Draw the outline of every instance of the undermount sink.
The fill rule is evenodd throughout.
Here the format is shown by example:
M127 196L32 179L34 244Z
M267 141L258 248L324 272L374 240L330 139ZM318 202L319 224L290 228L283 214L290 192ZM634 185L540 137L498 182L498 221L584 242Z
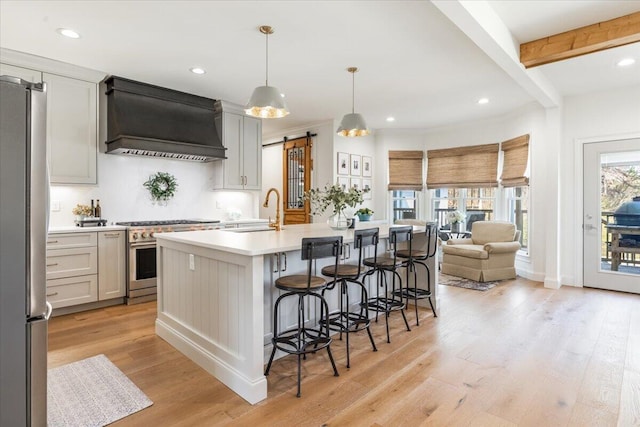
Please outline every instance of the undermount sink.
M224 231L232 232L237 233L261 232L268 231L274 231L274 228L267 227L263 226L258 226L260 227L244 227L236 228L224 229Z

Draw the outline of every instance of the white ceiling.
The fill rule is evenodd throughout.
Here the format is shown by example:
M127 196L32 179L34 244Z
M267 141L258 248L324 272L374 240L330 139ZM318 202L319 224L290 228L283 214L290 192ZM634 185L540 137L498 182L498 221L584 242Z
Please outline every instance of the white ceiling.
M338 120L351 109L351 77L346 68L354 65L361 69L355 76L356 94L356 111L363 114L371 128L426 128L503 114L537 100L457 27L430 1L17 1L1 0L0 5L0 46L62 61L141 81L213 98L244 104L255 87L264 84L265 38L256 28L261 25L271 25L276 29L269 41L269 82L286 93L291 114L283 119L263 121L263 130L267 133L331 119ZM490 1L485 3L492 7L516 41L528 41L577 27L640 11L640 1ZM640 42L632 45L538 67L560 94L576 94L640 83ZM61 37L54 31L61 27L73 28L83 36L76 40ZM635 57L637 64L625 70L613 66L623 56ZM208 72L200 77L188 72L194 66L204 67ZM483 107L476 104L479 97L487 97L492 101ZM395 123L385 122L388 115L396 117Z

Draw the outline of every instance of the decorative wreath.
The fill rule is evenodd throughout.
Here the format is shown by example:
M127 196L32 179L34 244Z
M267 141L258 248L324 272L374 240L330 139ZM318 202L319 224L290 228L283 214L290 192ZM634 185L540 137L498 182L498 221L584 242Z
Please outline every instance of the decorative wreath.
M174 176L165 172L158 172L157 174L151 175L147 181L143 184L149 191L153 200L158 201L166 201L172 198L175 194L176 188L178 185Z

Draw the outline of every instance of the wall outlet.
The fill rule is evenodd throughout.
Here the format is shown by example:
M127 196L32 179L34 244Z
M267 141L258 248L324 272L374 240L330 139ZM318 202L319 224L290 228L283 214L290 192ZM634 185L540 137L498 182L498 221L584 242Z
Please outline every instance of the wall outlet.
M51 211L54 212L58 212L61 210L61 206L60 201L56 200L52 200L54 201L51 201Z
M220 201L216 201L216 209L222 209L222 203Z
M189 254L189 269L193 271L195 270L195 259L194 254Z

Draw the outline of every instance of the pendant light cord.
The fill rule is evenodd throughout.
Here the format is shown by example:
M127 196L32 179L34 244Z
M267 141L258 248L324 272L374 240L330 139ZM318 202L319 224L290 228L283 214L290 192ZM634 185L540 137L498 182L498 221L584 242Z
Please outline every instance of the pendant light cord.
M353 72L352 75L352 113L356 112L355 111L355 72Z
M266 67L266 73L265 86L268 86L268 42L269 32L267 32L266 35L266 64L265 69Z

